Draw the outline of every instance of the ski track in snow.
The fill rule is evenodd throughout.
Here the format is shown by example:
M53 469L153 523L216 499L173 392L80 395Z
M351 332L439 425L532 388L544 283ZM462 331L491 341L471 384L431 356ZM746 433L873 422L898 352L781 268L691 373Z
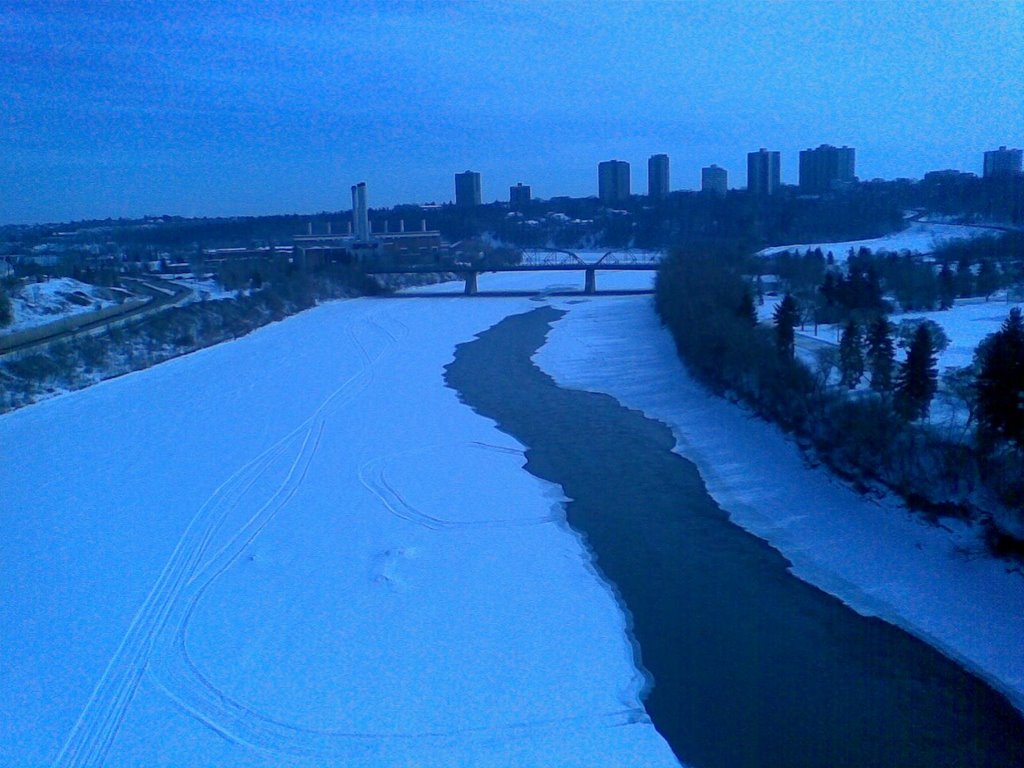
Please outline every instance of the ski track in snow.
M390 513L401 519L434 530L461 528L498 528L536 525L557 522L562 519L552 514L533 518L476 520L449 520L430 515L410 504L388 479L386 473L387 466L398 459L412 455L428 453L439 447L432 447L383 456L366 462L360 469L359 478L364 487L372 493ZM493 446L483 446L477 443L474 447L521 455L521 451Z
M644 708L622 695L622 709L485 726L406 732L369 732L312 728L278 719L258 711L216 685L195 662L189 650L189 625L204 596L298 493L329 425L330 416L372 386L375 368L391 354L409 329L387 313L385 305L368 319L387 339L386 347L372 356L355 326L363 321L359 318L350 319L345 329L362 358L361 368L326 398L306 420L246 464L237 468L209 497L194 516L133 621L66 740L54 764L55 768L77 768L104 764L143 678L148 679L183 713L226 740L264 753L340 760L356 749L382 740L441 749L454 738L484 742L497 736L511 740L566 729L600 729L650 722ZM449 520L429 515L408 502L387 476L388 464L405 456L439 450L444 446L428 446L416 450L384 455L365 462L359 469L359 480L389 514L431 530L533 526L561 521L556 514L522 519ZM415 556L413 551L398 549L382 553L376 578L392 589L401 588L392 571L397 558ZM260 483L281 466L288 466L284 477L268 494ZM521 450L474 441L472 448L522 456ZM232 516L248 506L256 510L238 526L228 529ZM215 541L228 538L215 550Z
M361 369L330 394L304 422L245 465L240 467L213 493L196 513L131 625L53 764L58 767L102 765L141 681L155 654L169 651L161 635L175 611L185 607L174 634L177 646L188 658L184 643L188 622L203 593L222 575L297 492L318 449L329 415L372 384L374 367L400 339L373 316L369 321L391 340L384 350L372 358L350 320L346 330L364 360ZM217 552L203 561L219 527L259 479L278 461L286 458L295 452L285 480ZM177 676L191 692L208 689L222 705L221 712L230 711L227 697L209 683L190 660L188 664L199 684ZM184 704L184 708L219 734L228 735L228 728ZM180 705L186 696L176 696L168 690ZM158 679L165 691L170 687Z

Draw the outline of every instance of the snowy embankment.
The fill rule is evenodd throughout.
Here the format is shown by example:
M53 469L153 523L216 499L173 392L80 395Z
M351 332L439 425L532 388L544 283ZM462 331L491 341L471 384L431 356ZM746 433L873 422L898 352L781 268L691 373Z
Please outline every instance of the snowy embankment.
M536 307L529 299L423 299L333 302L226 343L0 417L0 516L5 531L0 566L0 635L3 647L0 747L1 765L432 766L677 765L638 699L644 682L634 663L624 616L609 589L594 573L586 547L565 524L559 489L524 472L523 447L460 402L441 378L456 346L511 314Z
M0 329L4 333L21 331L51 323L61 319L114 305L118 302L110 290L68 278L53 278L40 283L30 283L21 287L10 297L14 320L11 324Z
M825 253L831 251L837 262L845 262L851 249L855 252L864 246L873 252L882 251L901 252L905 250L928 255L943 244L955 240L997 235L999 232L990 227L914 221L906 229L877 238L830 243L826 242L783 245L766 248L758 253L762 256L771 256L788 250L802 253L819 248Z
M838 597L863 614L880 616L916 634L983 676L1024 710L1024 576L1018 568L990 557L976 528L950 520L934 526L891 499L878 500L861 497L822 468L808 468L797 446L774 426L703 390L684 370L668 332L662 328L648 298L605 298L575 307L559 322L534 360L561 385L610 394L623 404L671 426L678 440L676 451L696 464L712 496L736 523L773 544L791 561L794 574Z

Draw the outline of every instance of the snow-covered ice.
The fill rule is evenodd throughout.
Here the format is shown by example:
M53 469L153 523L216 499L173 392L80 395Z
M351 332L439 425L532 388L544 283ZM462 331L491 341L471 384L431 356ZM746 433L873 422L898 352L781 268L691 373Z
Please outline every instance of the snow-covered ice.
M0 417L0 507L5 533L0 560L4 694L0 699L0 764L7 765L390 765L677 765L672 753L647 719L638 698L644 682L635 666L623 615L610 590L595 574L584 546L564 522L561 491L523 471L523 447L458 401L441 379L455 347L508 315L536 307L529 299L361 300L333 302L228 343Z

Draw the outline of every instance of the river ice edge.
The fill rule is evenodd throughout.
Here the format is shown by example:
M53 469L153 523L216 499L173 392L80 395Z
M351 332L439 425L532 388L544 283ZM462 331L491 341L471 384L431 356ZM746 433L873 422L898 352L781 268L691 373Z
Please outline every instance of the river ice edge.
M577 305L558 321L533 360L561 386L609 394L625 405L669 425L677 439L676 452L696 464L711 494L734 522L777 547L791 562L794 574L834 595L862 614L879 616L923 638L989 681L1024 711L1024 574L987 554L977 529L951 520L933 526L892 499L865 499L822 468L808 467L796 445L777 428L710 394L690 378L677 356L670 335L660 325L649 298L604 298Z

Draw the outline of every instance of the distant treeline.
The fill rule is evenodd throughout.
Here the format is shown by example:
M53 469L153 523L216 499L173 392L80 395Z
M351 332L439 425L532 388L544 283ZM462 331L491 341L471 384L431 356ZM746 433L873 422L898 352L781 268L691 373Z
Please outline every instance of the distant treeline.
M570 206L553 201L536 203L522 209L522 217L506 217L503 212L490 223L497 238L524 247L536 247L550 242L559 247L575 247L578 242L590 242L594 247L659 249L707 239L744 239L760 243L830 239L854 239L874 237L898 229L902 222L902 210L886 198L852 189L840 195L810 198L787 193L767 198L758 198L737 190L722 198L694 192L676 192L657 202L639 195L611 210L603 208L595 198L575 202ZM550 212L563 213L568 209L568 220L545 218Z
M745 238L758 244L864 239L899 229L906 209L1013 224L1024 224L1024 176L982 180L968 174L939 173L920 180L868 181L822 195L804 196L797 187L784 186L777 195L761 199L736 188L723 197L688 191L676 191L657 201L640 194L609 208L595 197L538 199L516 209L501 201L468 208L447 204L406 204L370 210L373 230L382 231L386 222L392 232L404 221L407 230L418 229L422 220L450 243L486 235L519 247L666 248L709 238ZM347 209L305 214L210 218L161 217L138 220L75 221L67 224L0 227L0 253L23 253L40 244L59 243L63 248L88 245L124 251L133 259L142 260L161 250L179 253L205 248L288 244L311 223L316 234L324 234L331 223L335 234L344 232L352 214Z

